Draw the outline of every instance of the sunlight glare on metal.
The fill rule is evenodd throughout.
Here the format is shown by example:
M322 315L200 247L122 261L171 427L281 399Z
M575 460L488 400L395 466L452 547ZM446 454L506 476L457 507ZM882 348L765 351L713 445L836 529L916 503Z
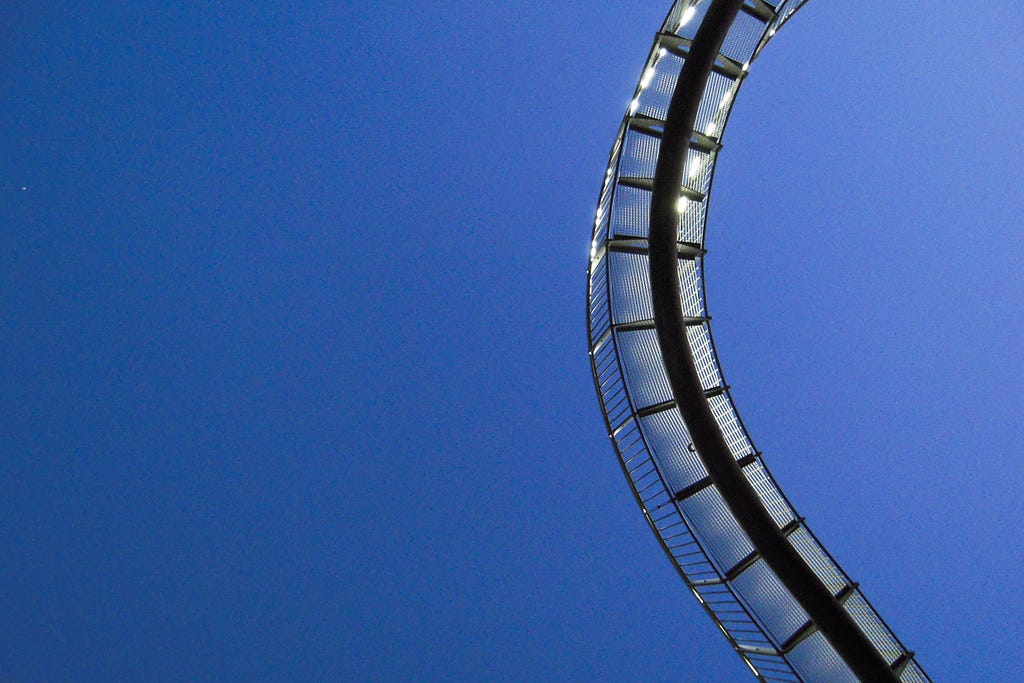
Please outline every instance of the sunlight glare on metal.
M643 89L647 88L652 80L655 74L655 70L653 67L649 67L649 68L645 70L640 82L640 88Z
M684 11L681 17L678 28L681 29L695 16L696 12L696 7L692 6L688 6Z

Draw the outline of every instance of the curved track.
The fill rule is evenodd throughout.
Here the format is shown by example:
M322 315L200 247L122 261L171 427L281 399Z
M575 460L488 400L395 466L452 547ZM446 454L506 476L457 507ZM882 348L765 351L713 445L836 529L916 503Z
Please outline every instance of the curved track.
M722 133L737 92L753 60L804 1L783 0L776 5L758 0L683 0L674 4L656 39L611 154L595 220L588 280L589 347L595 382L610 435L630 484L655 534L692 591L757 677L765 681L930 680L800 518L771 476L740 421L720 369L704 304L703 258L707 202Z

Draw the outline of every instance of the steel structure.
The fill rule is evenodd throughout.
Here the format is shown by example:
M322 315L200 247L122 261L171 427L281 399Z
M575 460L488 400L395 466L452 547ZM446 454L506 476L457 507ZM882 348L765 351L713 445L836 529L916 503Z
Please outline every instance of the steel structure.
M655 41L611 153L595 217L588 275L588 340L593 374L609 434L630 485L653 531L690 589L758 679L765 681L930 681L922 669L798 515L765 466L736 411L718 361L704 300L703 258L708 199L722 134L737 92L753 60L805 0L679 0L674 3Z

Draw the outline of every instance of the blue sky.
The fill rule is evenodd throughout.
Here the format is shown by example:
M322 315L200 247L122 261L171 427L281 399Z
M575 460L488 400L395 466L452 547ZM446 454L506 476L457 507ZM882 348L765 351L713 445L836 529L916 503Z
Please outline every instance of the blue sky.
M643 522L607 442L587 366L583 315L588 233L608 150L666 6L649 3L250 3L242 7L90 2L7 8L0 36L0 329L0 588L0 680L745 680L745 670L678 579ZM936 680L1015 680L1023 601L1015 586L1021 555L1022 260L1021 7L1016 3L832 3L816 0L779 34L740 93L718 168L708 234L708 301L725 373L750 433L799 511Z

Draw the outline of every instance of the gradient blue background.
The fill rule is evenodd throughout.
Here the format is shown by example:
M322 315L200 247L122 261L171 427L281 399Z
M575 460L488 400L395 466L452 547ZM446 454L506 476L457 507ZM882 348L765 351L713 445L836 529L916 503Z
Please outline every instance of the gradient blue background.
M605 436L587 365L584 323L585 271L593 209L611 142L667 2L252 3L201 8L179 3L7 3L0 27L0 681L212 680L748 680L746 669L682 585L642 520ZM727 379L752 436L798 509L937 681L1020 681L1022 368L1022 151L1021 3L813 2L775 39L740 94L719 165L708 237L709 305Z

